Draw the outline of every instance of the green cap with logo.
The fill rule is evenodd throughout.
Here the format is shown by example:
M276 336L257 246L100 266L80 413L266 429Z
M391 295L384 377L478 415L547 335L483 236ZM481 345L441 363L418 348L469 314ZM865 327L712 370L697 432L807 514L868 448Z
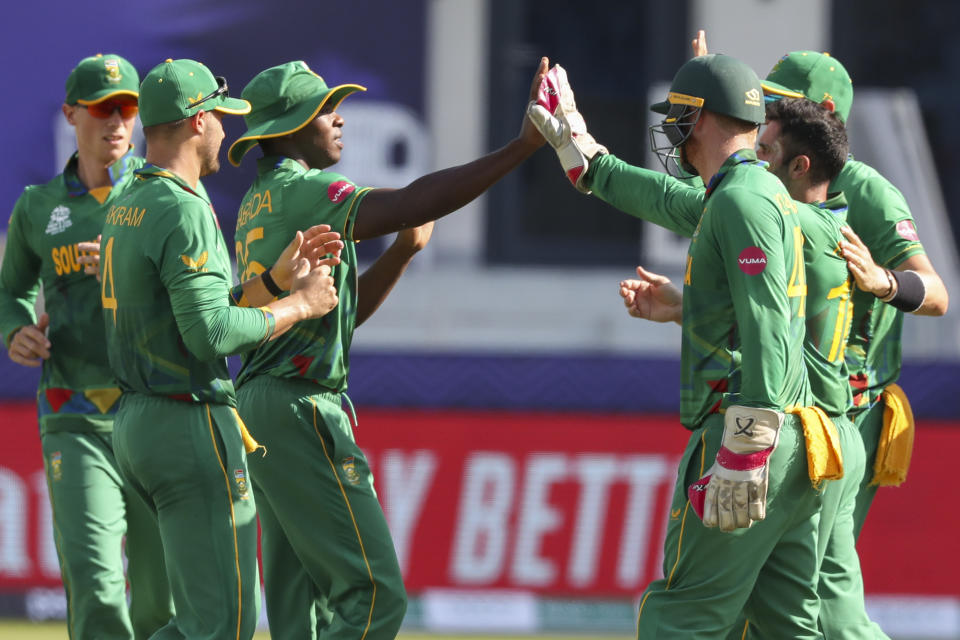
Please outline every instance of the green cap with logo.
M262 139L278 137L297 131L312 121L326 105L335 110L345 97L356 91L366 91L364 87L354 84L343 84L331 88L302 61L293 61L269 68L256 75L244 89L241 95L250 102L252 109L245 117L247 131L229 148L228 157L232 165L239 166L244 155Z
M733 57L721 54L710 54L693 58L685 63L677 72L671 84L667 100L652 105L651 110L665 115L673 104L683 104L704 109L758 125L765 123L765 111L760 80L756 74L749 66Z
M806 98L817 103L821 103L828 99L833 100L836 114L845 122L852 107L853 93L852 80L843 65L829 54L812 51L795 51L784 55L776 64L762 83L764 91L769 99L777 99L781 97Z
M149 71L140 87L140 119L144 127L176 121L192 116L201 110L214 110L229 114L242 115L250 112L250 104L245 100L229 97L226 81L223 77L215 77L206 66L199 62L187 59L167 60Z
M77 104L86 105L98 103L118 95L126 95L137 98L139 94L139 76L132 64L122 57L114 54L99 54L82 59L71 72L66 82L66 104L73 105Z

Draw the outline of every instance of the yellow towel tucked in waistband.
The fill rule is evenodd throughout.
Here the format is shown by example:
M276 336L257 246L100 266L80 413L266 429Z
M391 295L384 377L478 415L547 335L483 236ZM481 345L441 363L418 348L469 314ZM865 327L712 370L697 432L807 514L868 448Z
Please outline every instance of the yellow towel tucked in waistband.
M910 464L915 432L913 414L908 400L901 387L896 384L889 384L882 393L882 399L885 405L883 423L874 464L874 474L870 484L882 486L898 486L905 481Z
M233 409L239 425L241 436L245 449L246 453L250 454L262 447L253 437L249 432L245 424L235 409ZM265 452L267 450L263 447Z
M801 420L807 449L808 472L812 484L815 489L819 489L824 480L835 480L843 477L843 463L838 431L833 423L823 410L816 406L787 408L787 412L799 416Z

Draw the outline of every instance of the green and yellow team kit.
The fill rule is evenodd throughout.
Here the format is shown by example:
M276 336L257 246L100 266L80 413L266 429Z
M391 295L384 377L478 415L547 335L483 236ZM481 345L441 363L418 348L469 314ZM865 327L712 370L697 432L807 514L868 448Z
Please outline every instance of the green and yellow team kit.
M188 635L208 632L213 637L249 636L256 627L259 604L259 577L256 556L257 534L255 502L250 488L246 454L255 448L237 414L234 389L224 356L253 349L272 336L275 321L268 309L239 308L231 303L231 259L208 197L171 172L148 164L137 172L137 179L107 211L101 244L101 302L110 362L124 392L115 422L114 441L119 469L157 514L177 616L169 623Z
M78 243L95 240L102 230L105 211L118 199L144 161L128 152L107 169L112 184L88 190L77 175L78 155L72 155L63 172L45 184L28 186L16 203L10 219L0 278L0 329L8 347L18 328L38 322L34 306L42 285L44 309L49 316L50 357L43 362L37 394L38 420L53 519L53 529L68 606L68 628L73 637L124 638L145 637L170 620L172 609L160 541L152 514L124 482L117 468L111 437L121 391L108 361L98 282L93 275L85 274ZM125 534L131 599L128 607L121 546Z

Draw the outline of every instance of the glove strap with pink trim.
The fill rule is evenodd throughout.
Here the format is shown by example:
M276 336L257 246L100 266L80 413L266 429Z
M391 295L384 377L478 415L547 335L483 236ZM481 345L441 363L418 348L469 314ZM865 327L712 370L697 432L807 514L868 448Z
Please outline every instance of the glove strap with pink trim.
M778 443L779 431L783 421L783 413L773 410L731 405L726 411L722 444L714 463L703 477L688 488L688 496L694 509L708 527L718 527L724 531L750 527L754 522L765 519L769 467L768 462Z

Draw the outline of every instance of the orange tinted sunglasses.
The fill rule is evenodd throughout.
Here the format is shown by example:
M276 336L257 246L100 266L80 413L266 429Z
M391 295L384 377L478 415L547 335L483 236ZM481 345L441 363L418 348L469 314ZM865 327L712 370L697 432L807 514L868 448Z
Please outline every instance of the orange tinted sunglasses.
M100 119L106 119L111 117L115 111L119 111L122 119L128 119L137 115L138 111L138 102L136 98L128 97L117 97L90 104L83 105L91 116Z

